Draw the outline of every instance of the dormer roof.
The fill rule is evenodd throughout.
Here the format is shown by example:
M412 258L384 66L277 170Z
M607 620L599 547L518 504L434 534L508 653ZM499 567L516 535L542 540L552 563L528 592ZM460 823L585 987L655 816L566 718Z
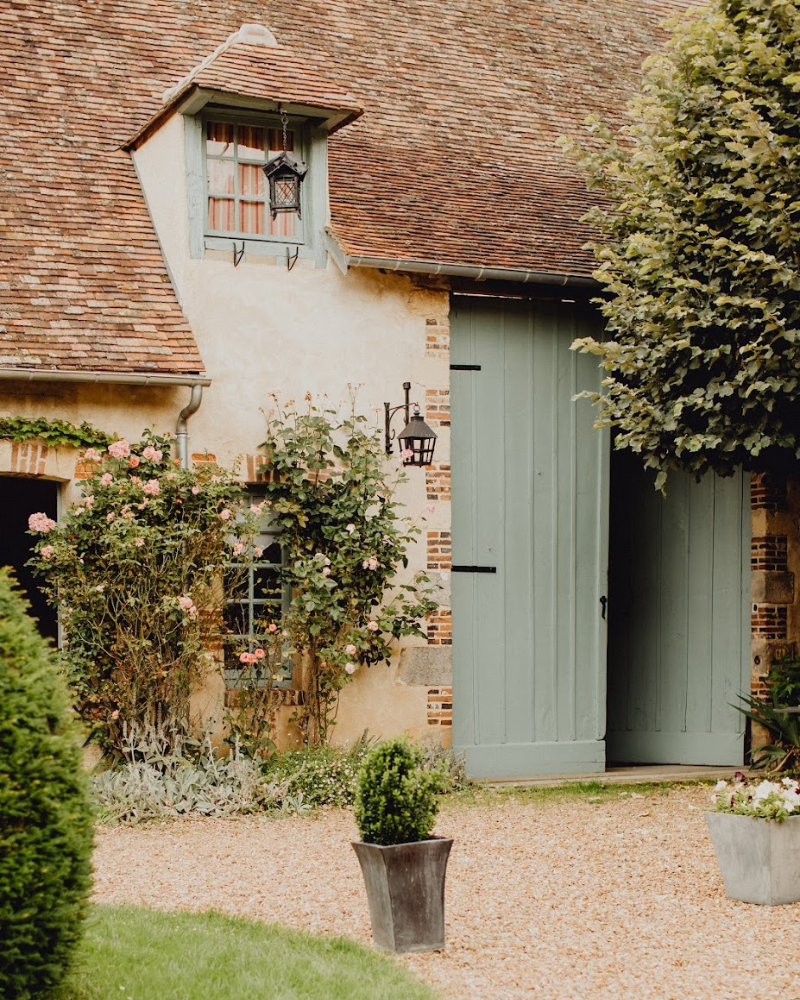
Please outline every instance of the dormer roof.
M207 104L267 111L284 110L288 115L305 117L329 132L334 132L363 114L351 93L324 77L307 59L278 44L272 32L263 25L245 24L164 93L162 106L127 143L124 148L135 148L172 113L196 114Z

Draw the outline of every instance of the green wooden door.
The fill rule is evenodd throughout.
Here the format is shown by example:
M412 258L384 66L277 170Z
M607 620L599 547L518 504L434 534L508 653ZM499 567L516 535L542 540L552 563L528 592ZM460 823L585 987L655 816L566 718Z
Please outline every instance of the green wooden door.
M708 474L698 484L686 475L670 475L666 500L653 489L653 474L645 474L637 457L617 452L612 458L612 479L608 678L608 758L619 762L730 765L742 765L744 717L731 706L749 687L750 516L749 478L740 474L727 480Z
M453 306L451 356L453 516L454 745L466 751L468 773L474 777L517 778L541 774L599 772L605 769L606 623L601 614L607 574L607 435L593 431L591 404L572 400L577 391L599 385L597 359L569 351L573 338L598 331L597 317L586 307L555 301L518 304L496 299L456 298Z

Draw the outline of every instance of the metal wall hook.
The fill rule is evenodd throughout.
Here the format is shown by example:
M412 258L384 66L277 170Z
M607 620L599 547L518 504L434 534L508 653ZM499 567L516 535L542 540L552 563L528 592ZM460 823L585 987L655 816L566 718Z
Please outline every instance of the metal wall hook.
M234 267L237 267L244 257L246 244L243 240L241 250L237 250L236 241L233 241L233 259Z
M290 251L288 245L286 248L286 256L287 270L291 271L295 265L298 259L299 255L299 246L297 247L293 256L290 256Z

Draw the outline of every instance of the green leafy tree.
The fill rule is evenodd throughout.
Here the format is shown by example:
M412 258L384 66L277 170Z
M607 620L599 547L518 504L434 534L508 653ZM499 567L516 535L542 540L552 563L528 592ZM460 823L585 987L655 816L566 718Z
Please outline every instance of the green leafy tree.
M302 656L305 699L297 718L309 746L325 742L333 722L340 692L359 667L389 660L392 640L409 635L425 636L419 620L436 608L424 573L401 583L397 574L408 565L407 548L421 529L398 515L397 486L406 479L400 469L389 470L379 434L366 430L366 418L352 411L343 420L336 410L315 407L308 396L308 409L301 413L291 404L277 406L268 414L266 502L280 531L285 563L283 577L293 593L283 626L293 649Z
M66 715L66 696L51 653L27 613L28 606L5 568L0 571L0 996L23 1000L55 985L62 977L80 936L90 885L90 860L92 844L92 818L77 736Z
M607 292L601 307L607 321L606 339L582 338L573 346L599 355L605 376L601 393L588 394L599 406L597 425L616 428L615 446L641 454L646 467L658 470L657 486L663 487L669 469L681 468L699 476L709 469L728 475L737 467L775 469L800 456L800 6L793 0L720 0L673 23L670 43L648 61L642 91L631 107L631 122L618 136L596 119L583 150L572 148L594 186L607 196L588 216L603 235L593 246L600 263L596 275Z
M244 492L231 474L211 464L183 470L171 459L169 442L148 432L138 445L117 439L102 453L89 448L84 456L93 473L84 485L82 500L72 506L58 524L39 512L29 518L30 531L39 537L32 566L43 578L43 590L59 610L66 640L62 656L80 715L105 749L120 753L127 727L160 727L168 733L183 734L189 725L189 697L222 636L222 580L246 569L253 519L243 506Z

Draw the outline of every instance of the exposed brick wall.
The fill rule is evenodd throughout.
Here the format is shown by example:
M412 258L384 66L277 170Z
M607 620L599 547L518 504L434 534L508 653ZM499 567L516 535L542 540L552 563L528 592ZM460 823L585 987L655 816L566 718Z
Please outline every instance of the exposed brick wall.
M452 645L452 614L450 609L440 607L427 618L426 622L428 643L432 645Z
M452 486L451 467L449 463L433 464L425 469L426 496L429 501L437 501L450 502L452 495Z
M753 537L751 541L751 569L758 570L784 572L788 569L788 540L786 535L769 535L767 536Z
M756 473L751 476L751 506L753 510L763 510L779 512L785 512L789 509L788 504L787 483L785 478L766 473Z
M447 531L441 531L429 530L427 534L427 570L449 570L451 566L451 533Z
M430 318L426 320L426 354L436 356L443 356L449 353L450 345L450 330L448 324L439 320Z
M424 414L426 422L433 428L450 427L450 390L445 388L427 388L425 396L425 409Z
M776 640L784 640L788 638L788 615L787 606L759 604L752 604L751 624L753 636L758 636L763 639Z
M12 445L11 452L11 467L9 471L24 475L40 476L45 474L46 464L49 451L47 444L20 442L15 441Z
M427 720L429 726L438 727L452 727L452 687L437 687L428 689L427 704Z

